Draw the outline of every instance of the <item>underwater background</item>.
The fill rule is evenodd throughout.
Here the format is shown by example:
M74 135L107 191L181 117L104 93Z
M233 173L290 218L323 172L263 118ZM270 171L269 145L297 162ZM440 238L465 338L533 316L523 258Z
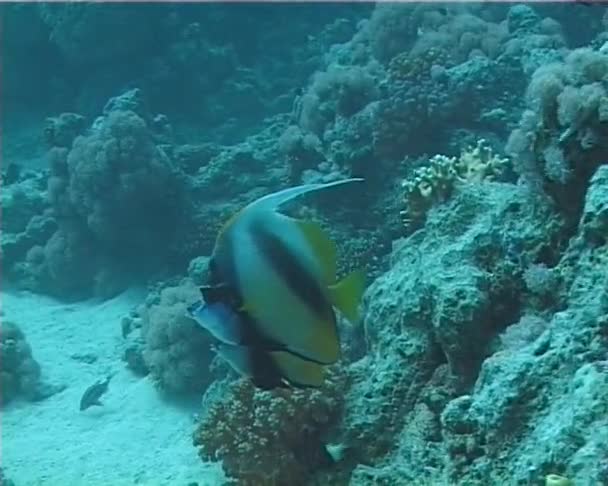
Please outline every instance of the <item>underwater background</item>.
M281 4L77 3L3 4L2 11L1 138L1 227L2 303L0 352L2 413L0 485L50 485L491 485L608 486L608 8L600 3L354 3ZM235 212L259 197L292 186L363 177L364 183L306 197L291 210L300 218L319 222L338 247L338 275L363 267L367 280L358 327L339 320L343 359L328 368L321 388L262 390L238 375L213 352L211 338L185 313L205 281L218 230Z

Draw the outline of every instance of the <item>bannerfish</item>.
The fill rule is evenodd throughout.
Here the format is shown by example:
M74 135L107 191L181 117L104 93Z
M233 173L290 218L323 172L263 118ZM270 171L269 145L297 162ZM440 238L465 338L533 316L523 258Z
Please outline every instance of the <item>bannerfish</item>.
M194 320L218 340L229 345L240 345L243 341L252 341L244 337L247 330L245 323L234 307L231 307L228 302L218 301L210 301L202 300L189 305L186 311L186 315Z
M228 344L220 341L212 345L212 350L236 372L240 375L249 379L259 388L266 390L277 388L295 387L300 388L321 386L323 382L323 367L317 363L303 359L286 351L273 349L272 345L267 346L256 337L252 335L248 340L250 344L246 346L237 344L241 337L245 335L247 329L253 329L253 325L246 314L233 309L223 302L214 301L210 303L197 302L188 307L187 312L188 316L204 323L206 328L214 331L212 333L224 333L232 343Z
M255 336L250 337L248 346L237 344L248 328L252 329L254 324L250 322L247 315L232 308L226 302L212 301L208 303L200 301L187 307L186 315L191 318L204 323L204 327L213 333L223 333L231 344L219 341L212 345L212 350L236 372L240 375L249 378L257 387L268 390L280 387L307 387L320 386L323 381L323 373L322 366L317 363L305 360L286 351L267 346Z
M100 381L88 387L83 394L80 401L80 411L83 411L87 409L92 406L101 406L103 405L100 401L101 396L107 392L112 375L109 375L105 381Z
M191 315L221 343L238 348L226 348L224 352L237 360L251 361L252 353L242 347L262 349L266 352L288 352L277 357L290 361L295 357L305 361L325 365L334 363L341 357L334 307L343 313L347 319L354 323L358 322L358 306L364 287L364 274L358 269L336 283L336 247L317 223L297 220L279 212L281 206L304 194L363 180L355 178L324 184L311 184L293 187L267 195L251 203L230 218L218 234L209 265L210 285L202 288L204 302ZM209 306L215 302L224 302L246 319L224 320L219 314L210 319L209 314L216 312Z
M323 384L324 376L323 365L303 359L286 351L266 351L260 348L247 346L233 346L220 343L214 346L214 351L234 369L239 374L250 379L258 387L266 390L290 387L299 388L318 387Z

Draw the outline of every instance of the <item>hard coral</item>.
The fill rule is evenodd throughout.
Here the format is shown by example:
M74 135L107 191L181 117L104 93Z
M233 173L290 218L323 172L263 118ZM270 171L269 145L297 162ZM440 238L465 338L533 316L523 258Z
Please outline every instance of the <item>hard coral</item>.
M427 50L417 55L413 55L409 52L404 52L397 55L390 61L388 69L389 76L392 80L399 81L407 81L415 83L430 79L433 66L440 66L445 69L452 64L448 50L441 46L432 46Z
M376 81L371 71L358 66L343 66L335 64L330 64L326 71L319 72L313 77L313 81L310 87L297 103L296 108L296 114L300 127L307 131L321 136L325 129L334 123L337 117L350 117L362 109L377 96L377 90Z
M32 217L42 213L46 208L43 187L44 183L41 177L32 177L13 184L3 184L0 196L0 206L2 209L2 234L11 233L17 234L25 231L28 224Z
M147 13L151 16L146 22L142 22L136 7L105 4L88 5L84 4L38 4L41 19L49 28L49 40L56 45L69 63L77 65L93 65L136 55L150 45L158 33L161 17L156 7ZM99 37L110 31L114 32L112 36L106 36L106 42L99 42Z
M51 206L50 216L57 229L47 241L33 241L31 245L44 246L44 258L35 265L22 264L21 280L36 290L64 296L87 295L91 293L102 296L112 295L127 285L134 276L145 275L151 269L163 265L171 258L174 241L179 239L178 229L184 226L190 215L189 193L185 176L156 143L157 135L152 118L148 115L138 90L132 90L109 101L102 115L87 132L73 139L82 128L82 118L74 114L65 114L52 121L52 147L49 153L51 172L47 182L47 196Z
M365 28L365 33L369 36L372 54L381 62L386 64L397 54L409 50L416 41L420 31L434 29L445 21L446 16L441 13L441 7L427 3L414 4L380 3L375 8Z
M516 168L521 175L545 189L564 211L576 214L582 203L584 190L594 170L608 158L608 91L605 84L608 77L608 54L586 48L571 51L563 62L549 64L536 70L528 87L526 96L527 110L523 113L518 128L512 132L506 149L517 163Z
M425 53L432 49L440 49L446 52L450 61L457 64L464 62L472 57L481 56L494 59L502 52L507 32L504 25L488 22L470 13L459 13L438 17L436 25L432 28L423 30L410 52L411 57L425 56Z
M608 281L605 270L608 260L607 244L604 238L598 240L585 232L586 225L596 212L596 202L602 200L607 186L606 167L601 166L591 180L577 234L569 241L569 247L558 266L563 276L564 307L541 323L525 322L528 332L531 324L537 328L534 335L528 334L523 342L518 336L516 344L485 359L470 395L457 398L442 413L442 423L451 461L450 474L460 484L476 475L493 484L506 484L509 480L520 483L540 483L545 475L557 471L567 473L576 484L602 484L606 483L605 448L597 445L605 441L607 392L606 360L608 345L606 329L608 324ZM530 222L537 225L544 218L533 218ZM491 474L504 473L503 478L492 478Z
M431 47L419 55L412 55L408 52L402 52L391 59L388 68L388 72L391 79L398 81L408 81L415 83L431 77L431 69L436 65L445 68L450 66L450 61L449 52L445 49L441 47Z
M459 157L449 157L442 155L436 155L429 160L429 164L415 170L411 176L402 182L405 206L401 213L404 223L408 228L421 222L433 204L445 200L459 183L473 183L485 180L494 180L504 173L508 160L494 153L485 140L481 139L476 146L464 149Z
M30 348L21 329L15 323L2 321L0 349L0 360L2 364L1 377L1 387L0 402L4 405L20 395L30 400L36 399L40 381L40 366L33 358Z
M510 259L514 257L523 262L537 262L540 258L555 259L550 253L562 229L546 200L543 207L533 207L526 198L527 188L506 183L485 181L477 185L466 184L447 202L428 215L424 229L394 245L390 270L375 280L365 294L365 318L368 352L364 358L350 367L351 380L343 419L345 440L351 448L350 455L359 458L359 462L373 465L374 472L357 467L351 477L351 484L416 484L431 471L438 472L432 484L511 484L504 477L479 483L470 480L471 463L490 443L500 449L506 443L501 440L486 440L483 444L469 425L467 414L458 414L458 420L440 421L446 404L469 390L492 347L496 337L521 315L520 298L523 286L520 269ZM526 368L511 382L523 391L511 402L516 406L521 397L537 397L538 393L522 381L531 368ZM494 389L484 404L488 414L494 410L500 391ZM507 429L521 419L515 416L502 424ZM454 473L449 479L438 479L443 472ZM457 412L467 403L454 403ZM517 353L524 347L518 338ZM502 353L508 359L515 351ZM505 389L502 396L507 396L513 390ZM493 465L493 455L485 464ZM532 356L532 346L525 346Z
M186 316L186 309L188 305L200 298L199 290L190 279L185 279L179 285L166 287L159 292L152 294L140 311L142 319L142 336L145 343L143 353L144 361L159 388L168 393L201 393L210 381L209 367L211 356L207 334L196 323Z
M104 119L99 129L88 136L76 138L67 159L69 176L68 191L70 203L73 209L84 221L88 228L99 241L113 252L124 253L127 247L136 250L139 258L143 249L153 250L160 234L171 234L183 208L183 181L175 167L162 151L155 145L144 120L131 111L113 111Z
M582 233L586 240L598 246L604 245L608 244L608 165L599 167L591 179L590 188L587 193L586 199L580 224Z
M85 126L85 118L79 114L73 113L61 113L58 117L50 117L46 119L45 126L43 130L43 134L46 142L50 147L65 147L69 148L76 137L84 132Z
M341 371L330 368L323 388L312 390L279 389L272 391L262 391L256 388L248 381L240 380L231 384L228 393L219 401L215 402L201 420L194 435L194 443L199 449L199 454L204 461L221 460L226 473L244 486L269 485L306 485L313 473L322 463L323 445L322 441L327 431L337 420L341 412L346 384L346 375Z

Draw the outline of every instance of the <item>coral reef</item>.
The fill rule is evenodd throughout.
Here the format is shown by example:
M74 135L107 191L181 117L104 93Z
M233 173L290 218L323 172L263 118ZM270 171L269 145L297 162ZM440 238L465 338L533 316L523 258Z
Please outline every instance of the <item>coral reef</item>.
M519 115L512 105L526 87L526 73L548 60L560 59L565 44L558 30L549 28L546 21L528 7L513 6L508 22L491 21L473 14L468 6L398 5L378 4L369 20L360 24L359 29L349 42L333 46L326 57L326 67L316 75L294 105L292 124L286 130L279 143L292 170L292 177L306 181L329 178L350 173L364 177L381 194L390 190L384 172L393 173L408 169L408 161L432 153L455 154L468 143L474 143L481 132L492 146L500 145Z
M353 386L347 398L344 432L362 459L385 454L399 443L403 443L404 453L412 454L427 465L442 468L442 441L438 418L447 400L474 381L484 359L491 353L494 337L518 318L521 304L519 294L523 285L518 260L534 262L550 256L542 254L558 235L562 226L547 207L531 209L526 203L526 190L507 184L482 181L465 185L445 206L430 210L424 232L418 232L396 247L391 258L391 268L371 285L366 295L366 326L369 351L367 356L353 366ZM403 442L416 433L416 440L427 441L428 445L417 452ZM419 423L423 430L411 430L408 424ZM424 471L412 471L413 480Z
M446 68L451 67L454 63L451 61L449 51L442 47L438 46L433 46L418 55L414 55L407 51L399 54L392 58L388 67L388 73L389 79L393 82L419 83L430 80L433 73L433 68L436 71L439 66Z
M348 67L337 65L330 65L327 70L316 74L309 88L299 101L301 105L296 107L296 116L299 120L299 124L304 130L321 135L329 124L333 124L338 116L350 117L359 111L374 99L376 89L374 77L364 69L358 66Z
M230 384L222 396L213 402L203 416L194 434L194 443L199 449L199 454L204 461L221 460L226 474L242 485L277 484L307 485L314 474L327 460L325 446L331 427L337 422L342 408L347 377L344 372L337 369L329 369L324 386L318 390L286 390L262 391L257 389L247 380L239 380Z
M47 118L45 128L44 126L43 134L47 143L51 147L59 147L70 148L74 140L77 136L82 135L86 127L84 117L75 113L61 113L59 116Z
M38 217L44 212L47 207L43 191L45 183L44 179L41 175L31 174L27 174L25 178L18 177L17 181L3 188L0 198L0 203L2 210L2 226L3 234L20 234L26 232L28 225L33 218Z
M591 477L591 484L605 483L605 456L598 442L606 426L603 416L605 380L605 363L608 347L605 337L606 303L606 238L595 239L586 227L604 226L604 203L599 203L607 181L603 166L592 180L578 234L563 254L553 253L564 246L553 243L565 226L547 204L542 210L538 201L527 197L525 188L486 182L466 186L445 208L431 211L424 233L416 233L395 250L391 270L372 284L367 295L366 327L370 350L367 356L350 367L354 382L347 397L341 436L359 464L351 474L351 484L373 480L390 483L427 478L432 482L469 483L473 484L541 481L547 474L564 473L575 481ZM562 274L567 309L557 313L555 306L545 319L532 315L520 318L530 304L525 292L524 262L544 261ZM383 457L369 468L370 457Z
M554 384L549 371L559 359L571 364L576 349L596 347L598 359L605 347L593 332L584 331L578 344L559 341L566 334L564 313L579 327L584 320L573 308L572 289L582 274L577 265L583 245L578 237L569 242L573 227L570 217L557 211L550 200L535 197L530 185L513 186L510 162L493 152L517 122L519 106L512 101L525 90L528 77L544 62L569 60L560 28L525 5L510 8L505 22L496 22L459 11L441 12L437 6L379 5L351 40L331 49L325 66L296 101L290 120L276 123L276 153L282 154L290 171L279 173L293 182L327 180L346 174L364 175L381 199L356 201L366 206L365 228L383 220L376 232L361 232L361 239L378 248L388 233L387 205L380 211L375 204L406 197L406 210L421 231L393 244L391 258L373 266L379 276L367 292L365 302L367 353L358 361L344 365L349 378L339 420L331 435L348 446L345 461L322 477L337 484L400 484L417 481L478 484L539 481L559 475L577 480L578 470L589 471L601 483L603 474L585 456L602 463L596 443L600 433L587 435L581 450L563 435L576 428L557 414L569 404L580 411L580 428L602 430L599 395L590 397L585 390L603 385L595 363L579 372L581 385L557 399L578 367L563 365ZM263 453L294 460L281 449L256 447L260 439L248 431L274 415L258 405L264 393L253 390L249 384L238 382L210 405L194 438L204 460L221 459L228 474L245 484L278 469ZM601 249L605 244L601 189L594 189L580 206L580 232ZM213 186L227 155L213 157L198 173L200 187ZM445 147L444 156L428 157L418 167L410 162L431 148L423 140L432 140L433 153ZM356 260L365 248L352 237L342 250ZM409 182L394 191L388 187L387 173ZM511 152L517 170L526 162L521 152ZM278 467L300 472L301 465L284 460ZM556 447L532 451L539 440ZM555 355L546 349L548 340L557 339ZM474 144L483 130L489 130L487 141ZM450 155L468 143L473 145L458 155ZM364 257L368 262L378 258L372 251ZM555 133L546 133L548 143L556 140ZM601 282L594 294L605 295ZM583 298L590 284L577 292ZM586 190L591 174L580 185ZM198 274L198 265L192 264L192 275ZM504 85L516 77L518 84Z
M155 106L175 120L179 117L188 129L192 129L207 140L233 143L262 126L265 116L287 110L292 102L294 87L304 83L320 63L327 46L351 36L360 14L372 9L367 5L328 5L318 11L297 5L245 6L239 10L211 4L128 6L111 5L41 4L35 6L13 5L3 8L7 21L6 35L8 84L17 99L7 100L18 106L31 106L32 96L48 112L67 107L78 113L93 116L108 95L129 86L139 86L148 93ZM273 28L295 13L300 22L289 29ZM29 62L33 52L39 63ZM234 115L239 112L238 123Z
M508 168L508 160L495 154L484 139L478 141L476 146L467 148L462 151L459 157L450 157L437 155L428 160L428 163L415 170L410 177L402 181L404 208L401 212L404 224L408 228L420 224L427 212L433 204L448 198L459 184L475 183L485 180L496 180L506 173Z
M0 486L15 486L15 483L6 476L3 471L1 467L0 470Z
M516 169L533 184L542 187L556 202L562 210L576 222L583 202L584 195L589 179L599 164L605 163L608 157L608 108L605 82L608 77L608 55L590 48L582 48L570 52L562 62L556 62L539 67L534 73L526 94L526 109L522 115L519 125L511 134L507 149L517 163Z
M212 154L206 162L201 165L191 179L192 199L197 202L192 222L180 236L180 240L176 242L176 251L182 254L189 261L201 255L210 255L219 229L231 215L253 200L265 193L271 192L285 186L288 181L288 171L278 154L277 140L284 127L284 116L268 120L268 125L265 129L235 145L224 147L214 147Z
M7 276L22 287L70 298L90 295L109 296L122 289L135 277L140 278L176 259L174 239L178 239L188 226L191 214L188 185L184 174L164 152L160 144L166 137L166 126L160 118L149 115L139 91L133 90L108 102L103 114L85 133L82 117L70 112L49 120L44 133L51 147L49 152L50 174L42 173L14 184L3 195L2 203L8 224L3 227L3 258L9 262Z
M58 212L71 213L82 221L99 244L113 254L123 254L130 259L149 252L153 255L158 254L158 245L152 243L160 234L169 235L173 233L184 211L184 183L166 155L153 144L144 120L134 113L129 111L111 111L95 132L88 136L76 138L66 161L67 179L61 178L59 169L54 172L52 200Z
M39 394L41 383L40 378L41 374L39 365L34 359L30 348L23 333L17 325L9 321L4 321L1 328L0 359L2 363L2 369L1 404L5 405L20 396L28 400L35 400L40 399Z
M607 426L608 381L608 13L593 6L428 3L363 5L241 5L239 10L220 5L153 5L142 23L135 5L8 5L6 74L11 106L38 106L49 167L34 172L11 157L3 169L1 254L4 279L27 289L69 298L112 295L135 281L150 288L148 299L121 322L124 361L135 374L149 376L167 396L205 394L194 442L203 461L218 460L237 484L548 484L608 484ZM290 185L328 181L350 176L365 177L365 190L346 193L348 205L336 205L331 194L286 211L294 216L318 220L339 245L341 274L354 267L366 267L370 283L363 302L363 328L348 328L339 322L344 358L321 389L261 391L245 380L233 381L228 367L210 353L208 335L185 316L185 307L198 297L217 232L226 219L255 198ZM40 396L39 370L19 329L9 323L2 323L3 399ZM344 459L329 467L327 441L343 444ZM109 42L97 42L112 25ZM27 57L40 59L39 66L27 65Z
M81 65L92 65L100 63L115 62L117 58L126 58L144 52L153 40L154 32L158 29L161 18L161 12L151 15L148 22L140 22L138 9L133 7L127 8L117 5L96 5L92 7L85 5L55 4L39 4L40 17L50 30L50 40L58 46L69 62ZM100 43L99 38L110 28L114 33L109 42Z
M601 167L593 178L586 196L585 209L586 218L581 219L578 233L573 239L558 266L565 275L566 309L553 315L545 331L536 339L507 353L498 353L485 361L478 380L470 396L461 398L463 405L458 413L450 404L443 415L452 414L447 437L450 442L463 441L463 422L467 422L469 439L483 445L484 453L480 458L471 457L463 450L455 451L462 466L486 475L504 465L514 479L521 481L537 481L543 474L563 472L576 483L604 484L608 479L607 457L600 443L608 425L605 420L606 400L606 360L608 348L606 330L608 310L606 264L606 240L599 242L589 238L585 230L586 223L603 218L601 210L597 213L596 198L606 190L606 167Z
M196 323L186 316L186 307L201 297L198 287L189 279L184 279L176 285L168 286L151 293L137 311L143 347L141 351L143 362L160 389L169 395L201 393L211 380L209 369L212 356L209 337Z

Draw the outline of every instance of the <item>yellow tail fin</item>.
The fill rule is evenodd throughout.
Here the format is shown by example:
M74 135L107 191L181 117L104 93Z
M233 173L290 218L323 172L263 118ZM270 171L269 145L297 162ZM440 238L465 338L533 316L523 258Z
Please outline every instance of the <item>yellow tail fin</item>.
M359 320L359 314L358 309L365 287L365 275L363 271L359 269L352 272L335 285L329 287L331 302L352 324L358 324Z

